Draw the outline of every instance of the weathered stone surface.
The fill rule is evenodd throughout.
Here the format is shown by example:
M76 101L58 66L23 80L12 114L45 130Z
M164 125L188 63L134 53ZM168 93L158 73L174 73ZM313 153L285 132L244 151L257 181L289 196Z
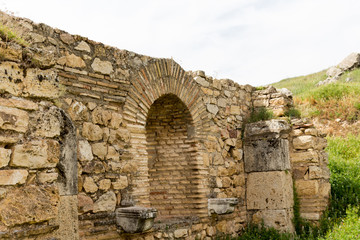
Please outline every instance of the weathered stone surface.
M117 113L115 113L113 112L111 117L111 121L110 122L109 127L115 129L119 128L122 123L123 119L121 114Z
M300 197L301 196L313 196L319 193L319 184L317 180L296 180L295 182L296 190Z
M254 137L261 135L278 134L282 133L286 133L290 131L290 127L288 123L283 120L279 120L273 119L271 120L263 121L247 124L245 128L245 137L249 138Z
M270 172L260 172L250 173L248 176L246 189L247 201L247 209L280 209L291 208L293 204L293 196L292 179L291 174L284 171L272 171Z
M54 99L59 97L60 93L60 90L56 72L52 70L43 70L32 68L26 70L26 76L24 80L24 93L29 96L34 97Z
M230 114L239 115L241 114L240 106L237 106L233 105L231 106L230 107Z
M77 121L79 120L88 121L90 115L88 110L85 104L81 103L83 102L74 101L70 106L68 110L68 114L69 114L72 120Z
M62 41L67 44L71 44L75 42L75 41L74 37L70 34L66 33L62 33L61 35L60 33L60 37L61 41Z
M0 185L9 185L24 184L26 181L28 175L28 171L26 170L16 169L13 170L0 170Z
M94 124L98 124L108 126L110 122L112 119L112 113L109 111L103 109L99 107L98 107L93 110L91 116L92 114L92 121Z
M207 104L206 106L208 111L213 114L216 115L218 113L219 109L217 105L211 104Z
M119 141L122 142L128 143L130 140L130 134L129 130L128 130L124 128L120 128L116 130L110 129L109 143L114 144L118 143Z
M114 212L116 207L116 196L114 192L112 191L110 191L100 196L98 200L94 203L94 207L93 211L94 213L99 212L109 211L110 212Z
M22 93L24 77L23 70L21 69L20 68L18 64L10 62L1 62L0 65L0 90L6 92L7 92L16 96L18 96Z
M213 214L217 214L221 215L224 214L228 214L234 212L235 208L235 207L238 203L238 199L236 198L211 198L213 199L208 199L208 211L209 215Z
M0 44L0 51L2 54L1 56L3 60L8 60L18 62L21 60L22 60L22 51L21 47L18 48L14 46L10 47L8 47L5 45Z
M102 160L104 160L106 155L107 155L107 144L103 142L98 142L100 143L96 143L92 144L92 150L93 154L100 158Z
M94 193L95 192L98 190L98 187L94 181L94 179L90 177L85 177L85 180L83 186L86 192Z
M83 51L90 53L91 51L90 47L85 41L81 41L75 48L76 50Z
M108 160L119 161L120 155L113 146L108 146L107 154L106 156L106 160Z
M58 64L67 66L73 68L84 68L86 65L83 59L82 58L77 56L73 54L66 54L66 56L61 57L57 62Z
M157 210L152 208L148 208L133 206L135 207L131 207L121 208L116 209L116 224L122 228L125 232L130 233L143 232L148 230L152 228L154 221L154 217L155 219Z
M270 171L289 170L291 166L290 167L289 150L289 145L288 140L284 139L267 139L263 140L246 141L244 144L244 153L245 171L247 172Z
M326 71L326 75L331 78L337 77L341 75L343 73L341 69L335 66L332 67L331 67Z
M293 139L293 145L295 149L305 149L314 148L316 145L316 137L308 135L302 135L304 136L300 136Z
M291 162L295 162L293 163L300 162L317 162L319 161L319 157L316 151L310 150L303 152L291 152L290 155Z
M12 97L14 98L0 98L0 106L8 107L13 108L17 108L27 110L38 110L38 104L32 101L27 100L20 98Z
M38 172L37 178L40 183L51 183L57 180L58 176L58 173L56 172L40 172L39 174Z
M3 223L7 226L13 226L17 224L42 222L46 220L53 219L57 216L58 212L59 196L57 189L53 186L46 187L40 186L30 185L8 191L6 196L0 203L0 216Z
M11 149L7 149L3 148L0 147L0 168L5 167L7 166L10 160L11 152L12 152Z
M108 191L106 190L110 189L111 185L111 180L109 179L102 179L99 183L99 189L101 190Z
M177 238L183 238L187 236L188 234L188 230L186 229L176 229L174 232L174 237Z
M206 80L205 78L198 76L197 76L193 79L202 86L205 87L209 87L210 85L211 84L207 81Z
M120 176L118 180L116 182L112 182L112 185L113 189L117 190L119 189L123 189L127 187L128 185L128 180L126 176Z
M354 52L349 55L339 63L338 67L342 70L345 71L345 70L349 70L360 65L360 53L356 53Z
M58 212L58 216L57 220L59 223L59 228L57 232L57 239L70 239L77 240L79 239L79 235L78 212L78 199L76 195L63 195L61 196L60 197L60 202Z
M77 195L78 199L78 209L80 213L85 213L93 210L94 208L94 203L92 199L84 193L80 193Z
M92 150L91 146L87 140L80 140L78 143L78 159L81 161L91 161L93 158Z
M91 141L97 141L102 139L103 137L103 131L100 127L100 126L87 122L86 121L83 125L82 134L85 138Z
M0 106L0 129L11 130L12 130L23 133L27 131L29 123L29 117L27 112L15 108L11 108L5 107Z
M266 227L272 227L283 232L293 232L294 230L293 224L292 221L292 211L289 210L291 209L285 209L281 210L262 210L255 213L252 218L252 222L255 224L262 224L262 221Z
M13 148L13 152L10 164L10 166L19 167L26 167L31 169L46 168L51 168L56 166L59 161L60 153L60 147L58 142L53 140L47 140L49 141L41 140L37 140L18 145Z
M108 75L114 71L111 62L107 61L101 61L98 57L97 59L96 57L91 66L94 71L103 74Z
M34 123L32 124L35 128L36 129L35 134L36 136L52 138L58 136L60 136L61 128L61 120L62 116L58 108L54 107L51 107L51 108L45 111L40 112L36 115Z

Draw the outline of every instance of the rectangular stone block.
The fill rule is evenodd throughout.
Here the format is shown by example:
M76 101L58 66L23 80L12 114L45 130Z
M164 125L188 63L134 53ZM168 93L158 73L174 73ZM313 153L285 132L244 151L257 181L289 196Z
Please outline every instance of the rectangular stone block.
M246 190L247 196L247 209L251 210L262 209L282 209L291 208L293 205L293 190L292 179L291 174L284 171L272 171L270 172L255 172L248 175Z
M22 110L15 108L4 107L0 106L0 128L3 129L8 130L12 130L23 133L27 131L29 122L29 118L28 113Z
M319 184L317 180L297 180L295 183L297 193L298 193L300 197L305 196L313 196L319 193Z
M46 141L34 141L30 142L20 145L16 145L13 149L12 160L11 158L10 166L19 167L24 167L32 169L44 168L48 168L55 167L59 160L60 154L60 150L58 142L49 140L50 141Z
M293 215L293 211L290 209L285 209L281 210L261 210L255 213L252 218L252 222L255 224L260 224L263 222L266 227L272 227L280 231L285 232L294 232L294 227L292 221Z
M317 138L313 136L309 135L302 135L304 136L300 136L293 139L293 145L295 149L305 149L314 148L317 144L316 142Z
M312 162L316 163L319 161L319 157L316 151L310 150L309 151L301 152L291 152L290 154L290 158L291 162L295 163L302 162Z
M11 152L11 150L10 149L0 148L0 168L3 167L7 166L10 160Z
M0 185L9 185L24 184L26 181L28 175L28 171L26 170L17 169L15 170L0 170Z
M289 147L288 140L284 139L266 139L264 140L256 140L245 142L244 147L244 155L245 171L248 172L278 171L281 170L290 170Z

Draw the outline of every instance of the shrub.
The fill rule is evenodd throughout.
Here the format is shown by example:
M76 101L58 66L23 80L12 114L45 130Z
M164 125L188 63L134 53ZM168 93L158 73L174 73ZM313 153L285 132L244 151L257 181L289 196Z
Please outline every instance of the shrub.
M273 228L267 228L262 225L263 226L261 226L250 224L238 238L235 239L240 240L284 240L293 239L294 235L287 233L282 233L277 230Z
M301 116L301 114L299 110L293 107L290 108L290 109L285 112L285 116L289 117L290 118L300 118Z
M254 122L266 120L272 119L274 116L273 112L264 107L262 107L260 108L252 111L252 112L250 116L249 122Z

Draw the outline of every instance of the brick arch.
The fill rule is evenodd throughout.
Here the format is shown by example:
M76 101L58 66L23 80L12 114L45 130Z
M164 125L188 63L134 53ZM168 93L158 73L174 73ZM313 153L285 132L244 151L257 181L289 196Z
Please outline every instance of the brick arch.
M186 108L192 120L192 125L194 129L194 146L195 150L193 164L195 164L196 172L196 180L194 180L198 187L195 198L193 200L197 205L196 216L206 216L207 212L207 195L209 191L207 182L208 174L208 169L204 167L203 162L204 142L210 127L210 123L206 109L202 99L203 93L191 75L187 73L175 62L169 59L158 59L141 68L132 78L131 85L124 107L123 115L128 129L131 133L131 147L129 151L132 157L132 162L138 166L138 171L136 175L132 180L132 196L138 205L151 206L150 199L149 168L148 143L146 137L146 125L150 109L157 99L166 96L172 96L177 98Z

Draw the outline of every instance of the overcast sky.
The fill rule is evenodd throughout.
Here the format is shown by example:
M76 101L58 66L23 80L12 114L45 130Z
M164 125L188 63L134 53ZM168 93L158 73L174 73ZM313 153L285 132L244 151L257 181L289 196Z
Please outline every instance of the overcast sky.
M154 57L173 58L186 70L204 70L206 74L218 78L229 78L241 84L250 84L256 86L269 84L285 78L308 74L322 70L338 63L351 52L359 52L360 44L360 0L177 0L61 0L0 0L0 10L13 12L17 16L25 17L37 22L42 22L73 34L78 34L103 43Z

